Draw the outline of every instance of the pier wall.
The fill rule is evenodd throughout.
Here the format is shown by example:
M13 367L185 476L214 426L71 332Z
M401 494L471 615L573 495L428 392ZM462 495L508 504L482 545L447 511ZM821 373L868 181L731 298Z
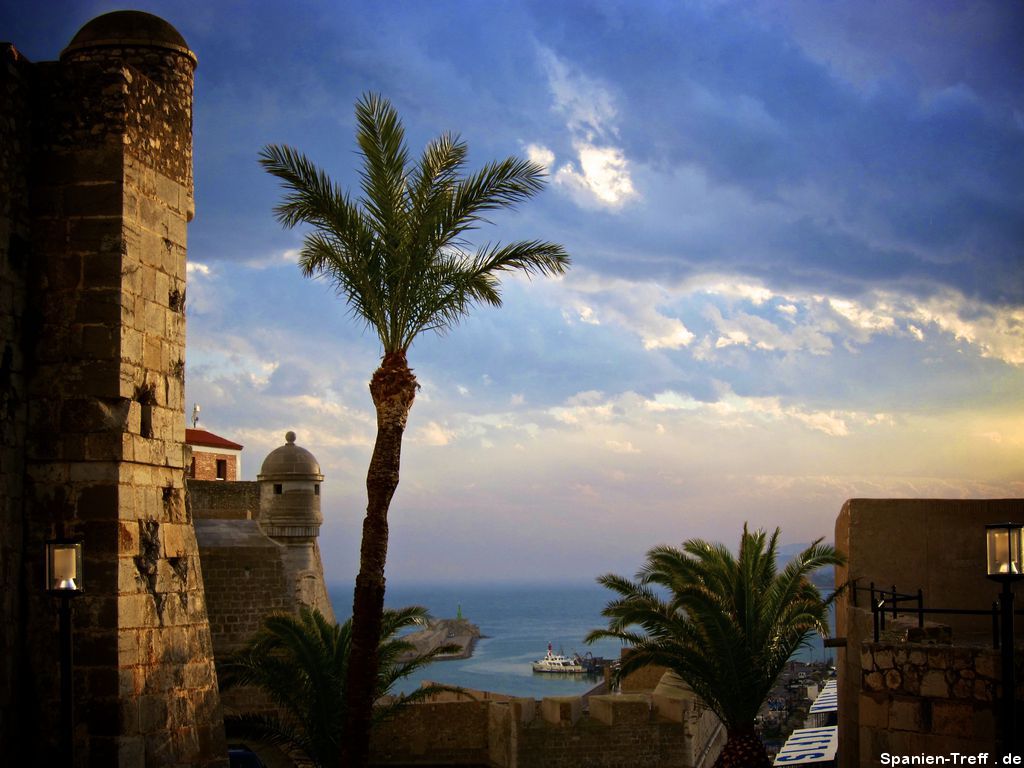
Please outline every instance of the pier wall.
M374 766L439 764L504 768L630 768L639 764L656 768L695 768L712 765L726 739L717 717L696 699L638 694L590 696L586 701L581 697L549 697L539 701L476 693L466 695L442 694L429 703L412 705L374 732L372 748Z

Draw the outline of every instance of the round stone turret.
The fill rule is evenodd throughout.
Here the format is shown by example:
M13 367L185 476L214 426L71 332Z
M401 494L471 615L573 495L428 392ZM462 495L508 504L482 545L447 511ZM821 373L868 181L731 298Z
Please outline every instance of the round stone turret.
M157 16L139 11L116 11L93 18L81 28L61 54L61 64L86 74L102 84L101 102L94 107L98 115L75 115L103 140L105 132L120 130L117 143L124 146L125 152L184 186L188 197L186 204L189 221L193 210L192 141L193 82L197 59L180 33L168 22Z
M181 35L170 23L155 15L135 10L123 10L104 14L89 21L82 27L62 53L60 58L65 59L77 51L101 48L119 48L134 47L163 48L186 55L195 63L196 58Z
M286 443L268 454L256 479L261 483L260 524L267 535L274 538L299 539L310 539L318 536L322 516L320 508L320 485L323 479L318 461L309 451L295 444L295 433L290 431L285 435Z

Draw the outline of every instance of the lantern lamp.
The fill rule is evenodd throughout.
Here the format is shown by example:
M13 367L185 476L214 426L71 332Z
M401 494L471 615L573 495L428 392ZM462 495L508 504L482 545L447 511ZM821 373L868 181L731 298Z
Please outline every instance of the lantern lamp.
M987 577L997 581L1015 581L1024 577L1024 524L1012 523L986 524L987 560Z
M46 542L46 589L51 593L70 596L81 593L84 588L82 561L82 540L55 539Z

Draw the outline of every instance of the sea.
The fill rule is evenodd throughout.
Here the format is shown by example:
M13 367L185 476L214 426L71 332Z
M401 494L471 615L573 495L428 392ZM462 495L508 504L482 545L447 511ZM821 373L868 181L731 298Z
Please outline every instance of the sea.
M545 655L548 646L566 655L591 653L596 657L617 659L621 651L620 642L605 639L588 646L583 640L591 630L608 626L601 612L613 594L598 584L445 585L394 584L388 583L385 602L388 607L425 606L434 618L455 618L461 610L462 616L479 627L483 636L476 644L472 656L466 659L437 661L419 673L398 684L397 689L408 693L426 680L472 689L538 699L548 696L581 695L602 681L600 677L583 675L557 675L532 672L531 663ZM343 584L331 584L328 590L339 621L351 614L352 586ZM820 638L815 637L808 648L799 650L792 659L808 662L833 659L833 650L824 648Z

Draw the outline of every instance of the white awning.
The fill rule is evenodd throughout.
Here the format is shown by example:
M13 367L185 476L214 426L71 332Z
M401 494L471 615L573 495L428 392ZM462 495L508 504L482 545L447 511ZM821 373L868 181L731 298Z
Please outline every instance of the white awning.
M773 764L775 766L804 765L818 763L824 763L835 759L838 746L838 726L829 726L827 727L798 729L793 732L777 755Z
M835 680L830 680L823 688L821 692L809 709L809 714L825 713L837 711L838 707L838 697L837 684Z

